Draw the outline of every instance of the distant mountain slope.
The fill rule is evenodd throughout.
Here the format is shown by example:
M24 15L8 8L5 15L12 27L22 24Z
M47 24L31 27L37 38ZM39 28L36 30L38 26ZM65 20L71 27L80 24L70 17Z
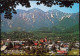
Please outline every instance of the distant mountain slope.
M69 28L67 28L66 27L65 32L73 32L74 34L74 32L78 34L79 34L79 24L77 24Z
M67 28L73 26L75 26L73 25L80 23L78 22L79 18L78 20L76 19L77 20L70 18L66 18L68 17L64 18L62 21L58 21L60 22L56 25L59 27L63 28Z
M17 10L17 14L14 15L13 13L13 17L12 20L10 20L4 19L4 15L3 17L4 14L1 15L1 31L3 32L14 31L18 30L16 31L28 31L26 32L31 31L35 31L36 29L39 30L37 29L41 30L40 28L47 27L51 28L51 27L55 26L61 29L62 27L62 29L65 28L72 26L76 24L78 24L79 16L78 14L80 13L64 13L58 10L52 10L45 12L40 9L36 8L32 9L31 9L27 11L23 10ZM42 31L43 30L45 29L42 29Z

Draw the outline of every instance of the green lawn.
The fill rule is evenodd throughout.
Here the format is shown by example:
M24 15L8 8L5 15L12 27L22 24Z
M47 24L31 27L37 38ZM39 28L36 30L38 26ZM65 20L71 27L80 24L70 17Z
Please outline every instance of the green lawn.
M75 49L77 50L72 50L68 52L68 55L79 55L79 49Z

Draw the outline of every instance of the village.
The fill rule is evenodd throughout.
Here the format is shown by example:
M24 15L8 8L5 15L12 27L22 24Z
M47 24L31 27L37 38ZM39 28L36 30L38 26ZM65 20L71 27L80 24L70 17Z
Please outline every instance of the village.
M0 41L1 40L0 44L1 46L0 45L1 51L0 49L1 56L18 56L16 55L22 56L20 55L27 56L48 56L46 55L53 56L78 56L80 55L79 52L80 54L79 48L80 44L79 39L79 14L80 16L79 7L80 7L79 4L79 0L64 0L66 1L58 0L33 0L35 1L29 0L0 0L0 15L1 23L0 27L1 31L1 37Z
M40 40L34 40L36 41L29 39L31 38L28 38L21 41L19 41L17 40L13 41L10 39L5 40L1 40L1 51L2 55L79 55L79 42L71 43L73 42L64 43L66 42L62 41L59 40L55 42L51 40L47 40L47 38L43 38L45 39L41 38ZM71 52L73 49L73 53L70 54L70 50Z

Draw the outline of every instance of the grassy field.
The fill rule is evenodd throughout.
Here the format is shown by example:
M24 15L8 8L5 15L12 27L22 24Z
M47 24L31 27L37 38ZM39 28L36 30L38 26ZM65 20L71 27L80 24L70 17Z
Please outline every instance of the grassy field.
M68 52L68 55L79 55L79 49L75 49L77 50L72 50Z
M58 53L51 54L47 53L39 54L33 53L35 54L30 54L26 53L22 54L15 53L11 54L6 54L2 53L0 54L5 56L8 55L30 55L37 56L35 55L45 56L50 55L54 56ZM73 55L74 56L74 55L78 56L79 54L79 49L75 49L75 50L68 51L68 55L70 56Z

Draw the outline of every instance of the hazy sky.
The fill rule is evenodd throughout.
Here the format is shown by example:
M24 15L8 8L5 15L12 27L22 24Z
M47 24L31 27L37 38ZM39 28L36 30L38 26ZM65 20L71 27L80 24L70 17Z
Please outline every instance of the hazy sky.
M37 5L37 3L36 5L37 1L30 1L31 8L30 6L30 8L26 8L24 5L23 8L20 4L15 8L18 9L27 10L35 8L38 8L46 12L47 11L55 9L62 11L62 12L73 13L79 12L79 5L80 4L76 3L71 7L73 8L61 7L57 6L59 5L54 5L51 7L44 6L44 4Z

